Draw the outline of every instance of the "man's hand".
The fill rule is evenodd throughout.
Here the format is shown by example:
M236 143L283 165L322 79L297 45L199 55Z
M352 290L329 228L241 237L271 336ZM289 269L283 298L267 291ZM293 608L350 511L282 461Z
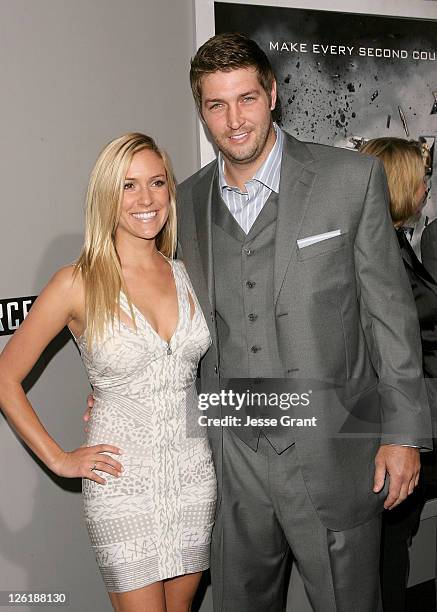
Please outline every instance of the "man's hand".
M375 458L375 472L373 492L377 493L382 490L387 474L389 478L389 492L384 504L384 509L393 509L403 501L411 494L418 483L420 470L420 454L419 449L397 445L381 445Z
M83 420L87 423L89 420L91 416L91 412L94 406L94 398L92 394L89 394L87 398L87 408L83 415ZM85 425L84 430L87 434L88 430L88 429Z

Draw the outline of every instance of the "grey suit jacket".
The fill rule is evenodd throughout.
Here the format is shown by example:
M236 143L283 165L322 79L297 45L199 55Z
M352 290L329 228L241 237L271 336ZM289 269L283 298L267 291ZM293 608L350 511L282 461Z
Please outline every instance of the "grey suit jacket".
M311 407L304 416L316 416L321 427L293 429L297 454L308 491L321 520L329 529L342 530L367 521L382 508L388 484L380 494L373 494L374 459L380 443L397 443L431 448L431 427L429 409L422 377L420 338L414 301L389 215L385 175L378 160L341 149L300 142L286 134L282 161L274 268L274 297L277 339L285 379L294 379L298 385L315 385ZM179 238L186 267L209 325L213 343L201 364L202 391L213 391L217 386L220 363L215 324L215 307L211 231L211 192L216 165L213 161L178 187ZM219 430L212 430L210 438L215 459L220 501L222 488L222 438ZM340 229L339 235L299 248L298 240Z

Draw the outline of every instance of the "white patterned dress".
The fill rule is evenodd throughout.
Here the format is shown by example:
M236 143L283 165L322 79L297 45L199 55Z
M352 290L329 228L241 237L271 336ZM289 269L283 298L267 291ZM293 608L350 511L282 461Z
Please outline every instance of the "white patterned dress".
M106 486L83 478L83 494L85 519L91 541L106 588L111 592L130 591L164 579L209 568L210 538L216 502L216 479L205 428L197 426L197 397L195 385L198 362L210 345L210 334L182 262L169 261L173 271L178 298L179 316L175 332L168 345L134 306L137 331L122 321L115 324L101 341L88 352L83 335L77 341L93 390L95 401L89 426L87 446L103 443L119 446L123 451L120 461L125 468L120 479L102 472L96 472L108 481ZM120 306L129 317L127 298L121 293ZM191 321L188 291L193 298L196 307Z

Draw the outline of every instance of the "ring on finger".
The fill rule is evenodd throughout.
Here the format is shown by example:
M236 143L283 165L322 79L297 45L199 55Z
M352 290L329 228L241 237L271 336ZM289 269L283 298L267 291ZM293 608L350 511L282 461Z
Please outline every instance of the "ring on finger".
M94 463L94 464L90 469L90 471L94 472L96 469L96 463Z

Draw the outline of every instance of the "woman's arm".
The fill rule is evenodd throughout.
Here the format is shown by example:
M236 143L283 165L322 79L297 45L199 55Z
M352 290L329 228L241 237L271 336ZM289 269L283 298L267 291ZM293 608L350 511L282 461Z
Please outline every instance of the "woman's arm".
M68 477L85 477L105 485L105 480L99 477L91 467L118 477L123 469L120 463L103 452L122 454L119 449L111 445L102 444L91 447L82 447L70 452L64 451L49 434L43 426L23 390L22 382L33 367L43 351L52 339L68 324L78 334L84 329L84 292L80 277L73 278L73 266L59 270L44 289L32 307L27 317L13 335L0 356L0 407L11 425L23 440L42 461L57 475Z

